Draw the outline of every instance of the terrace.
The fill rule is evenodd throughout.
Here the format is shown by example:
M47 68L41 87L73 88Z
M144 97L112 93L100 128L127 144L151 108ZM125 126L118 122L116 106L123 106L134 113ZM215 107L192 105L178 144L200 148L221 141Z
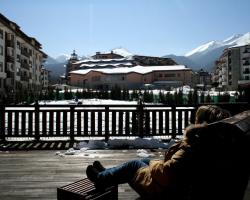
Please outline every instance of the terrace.
M111 150L88 150L82 153L75 155L58 155L58 151L64 151L71 147L75 147L80 140L85 139L99 138L107 140L113 137L131 137L135 136L146 137L158 137L168 141L171 138L180 137L183 133L184 127L189 124L194 120L195 106L180 107L176 106L161 106L117 105L85 106L81 105L59 106L1 106L0 119L1 140L0 143L0 189L1 199L9 200L18 199L23 199L27 200L32 199L56 199L56 188L86 177L85 170L87 165L98 159L102 161L106 167L110 167L138 157L135 149ZM119 199L135 199L139 196L126 184L119 186ZM234 114L249 109L249 104L229 105L224 104L224 108L228 109ZM154 158L161 158L165 150L151 149L150 153L154 155ZM250 181L244 199L246 200L250 198Z

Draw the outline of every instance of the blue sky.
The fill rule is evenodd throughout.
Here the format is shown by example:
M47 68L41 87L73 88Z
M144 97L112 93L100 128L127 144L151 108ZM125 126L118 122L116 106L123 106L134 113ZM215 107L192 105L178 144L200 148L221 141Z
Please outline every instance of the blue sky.
M30 0L0 0L0 12L12 21L16 22L27 35L34 37L43 45L43 51L49 55L55 57L61 54L70 54L74 48L79 55L91 55L98 51L109 51L114 48L121 47L125 48L131 52L144 55L161 56L169 54L184 55L185 53L202 44L212 40L223 40L232 35L240 33L243 34L250 31L249 20L250 22L250 0L138 0Z

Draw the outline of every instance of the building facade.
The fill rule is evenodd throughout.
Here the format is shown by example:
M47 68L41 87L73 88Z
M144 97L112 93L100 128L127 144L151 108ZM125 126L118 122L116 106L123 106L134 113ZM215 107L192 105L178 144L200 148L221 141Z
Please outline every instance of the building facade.
M79 60L73 59L76 56L72 56L69 61L67 66L66 73L68 84L79 87L101 89L110 89L115 86L119 86L120 88L133 89L138 89L150 85L154 88L163 88L178 87L187 84L191 85L191 77L192 71L184 66L178 66L172 59L148 56L130 55L126 57L116 54L111 51L110 53L103 53L97 52L95 55L88 59Z
M203 69L199 69L201 70L194 72L193 81L193 87L200 88L198 89L206 90L211 88L211 74L208 72L203 70Z
M16 23L11 21L1 14L0 15L0 90L1 92L0 97L0 101L4 101L6 98L13 102L17 102L21 100L22 96L31 93L35 95L39 93L43 88L41 76L43 65L44 60L47 56L42 50L41 44L34 38L27 36L20 28Z
M213 77L213 82L217 83L219 88L221 88L225 90L238 90L240 86L241 87L250 87L250 45L246 45L242 46L238 46L230 48L224 50L223 54L220 57L216 62L215 64L216 66Z
M86 88L101 89L110 89L116 86L118 86L123 89L142 89L149 85L153 88L164 89L169 89L172 87L179 87L185 85L192 85L192 77L193 73L192 70L181 65L174 65L172 66L140 66L128 67L108 68L90 69L86 69L78 70L70 72L70 85L74 86Z

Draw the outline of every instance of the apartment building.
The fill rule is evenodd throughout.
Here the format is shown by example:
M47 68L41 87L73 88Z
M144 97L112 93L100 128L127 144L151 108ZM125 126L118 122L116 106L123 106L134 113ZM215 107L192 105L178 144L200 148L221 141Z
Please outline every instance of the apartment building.
M7 98L8 100L12 100L13 102L17 102L21 99L24 94L29 94L31 93L35 95L40 93L43 87L41 75L43 66L44 59L48 56L42 51L42 45L34 38L30 37L24 33L16 23L9 20L4 15L0 14L0 102Z
M41 71L41 79L42 87L42 91L45 93L49 86L49 75L50 71L44 68L42 68Z
M245 45L241 46L237 46L229 48L224 50L223 54L220 57L216 62L215 64L216 66L213 77L212 76L212 81L217 83L219 88L221 88L227 90L236 90L240 87L250 87L250 45Z

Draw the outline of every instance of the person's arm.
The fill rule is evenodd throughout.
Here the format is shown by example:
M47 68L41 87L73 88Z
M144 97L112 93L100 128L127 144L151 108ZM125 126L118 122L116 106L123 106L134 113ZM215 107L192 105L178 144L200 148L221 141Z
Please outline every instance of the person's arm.
M189 163L190 165L191 156L190 151L190 147L185 147L179 149L179 150L174 153L170 159L164 162L156 162L152 161L150 164L151 177L153 181L165 187L174 184L181 175L182 174L187 172L185 172L188 168Z

